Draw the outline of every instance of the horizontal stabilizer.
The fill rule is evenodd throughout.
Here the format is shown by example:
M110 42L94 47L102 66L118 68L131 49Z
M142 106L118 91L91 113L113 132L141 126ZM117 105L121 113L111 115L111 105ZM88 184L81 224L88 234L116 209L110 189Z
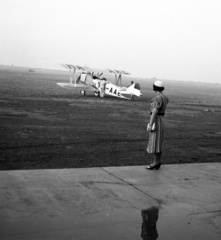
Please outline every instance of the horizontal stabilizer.
M142 95L140 89L137 88L136 84L132 84L132 85L127 88L128 89L121 91L123 90L119 91L121 94L129 94L134 95L140 97Z

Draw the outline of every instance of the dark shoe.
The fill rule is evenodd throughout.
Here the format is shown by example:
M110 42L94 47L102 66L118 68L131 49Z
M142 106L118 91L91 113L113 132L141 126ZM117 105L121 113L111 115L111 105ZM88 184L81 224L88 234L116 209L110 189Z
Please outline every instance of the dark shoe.
M161 167L161 163L158 163L155 167L156 171L157 170Z
M156 165L151 164L147 166L146 169L150 170L154 170L155 169L157 165Z
M159 163L155 165L151 164L146 167L146 169L150 170L154 170L154 169L158 170L160 168L161 164L162 163Z

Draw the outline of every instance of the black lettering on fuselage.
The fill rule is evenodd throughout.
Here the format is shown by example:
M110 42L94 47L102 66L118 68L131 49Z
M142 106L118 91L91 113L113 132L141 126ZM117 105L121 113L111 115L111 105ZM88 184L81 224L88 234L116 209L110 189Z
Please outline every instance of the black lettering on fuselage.
M119 93L118 90L113 88L112 86L109 91L109 93L115 94L116 95L120 97L121 97L120 91ZM106 87L106 89L107 89L107 88Z

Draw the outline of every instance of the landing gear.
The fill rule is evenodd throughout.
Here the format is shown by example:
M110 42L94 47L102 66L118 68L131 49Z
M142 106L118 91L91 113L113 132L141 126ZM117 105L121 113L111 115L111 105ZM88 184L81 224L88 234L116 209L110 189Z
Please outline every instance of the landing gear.
M95 91L95 95L96 97L100 97L100 92L99 91Z
M134 100L134 96L135 95L131 94L131 99L129 100L133 101Z
M82 96L86 96L86 91L85 90L81 90L80 93Z

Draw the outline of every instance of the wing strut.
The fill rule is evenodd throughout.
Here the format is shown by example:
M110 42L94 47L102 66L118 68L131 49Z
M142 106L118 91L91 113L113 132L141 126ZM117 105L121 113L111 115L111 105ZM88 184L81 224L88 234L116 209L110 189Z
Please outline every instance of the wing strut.
M115 74L116 85L117 84L119 87L119 84L122 88L122 78L121 74Z
M72 69L70 67L70 84L73 84L73 80L74 80L75 88L76 86L76 71L74 68L72 73Z

